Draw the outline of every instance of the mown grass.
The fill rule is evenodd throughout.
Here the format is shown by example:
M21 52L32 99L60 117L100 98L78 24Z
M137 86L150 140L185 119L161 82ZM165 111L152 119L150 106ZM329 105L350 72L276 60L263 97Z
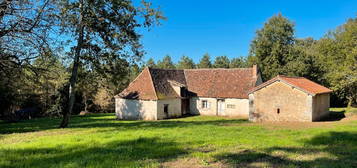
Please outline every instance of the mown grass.
M159 121L121 121L115 120L114 114L95 114L86 116L76 116L72 118L70 128L64 129L57 129L59 119L44 118L16 123L0 123L0 167L43 167L47 168L56 167L159 167L173 164L165 164L173 161L179 167L211 166L217 163L222 166L233 167L357 167L357 120L310 123L300 123L267 124L251 123L244 119L199 116ZM195 164L185 165L184 159L195 159ZM345 112L341 109L331 109L335 111Z

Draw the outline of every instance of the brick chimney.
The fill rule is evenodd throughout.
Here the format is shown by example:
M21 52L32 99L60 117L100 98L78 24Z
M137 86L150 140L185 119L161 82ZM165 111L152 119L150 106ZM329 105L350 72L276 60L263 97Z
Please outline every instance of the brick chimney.
M254 78L257 78L258 73L258 69L257 65L253 65L252 69L252 73L254 74L252 74Z

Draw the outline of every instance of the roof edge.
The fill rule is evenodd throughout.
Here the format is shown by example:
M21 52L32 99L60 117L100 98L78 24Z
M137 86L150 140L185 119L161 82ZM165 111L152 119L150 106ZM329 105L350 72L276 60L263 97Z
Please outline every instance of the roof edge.
M154 100L158 100L157 92L155 87L154 84L151 73L150 69L152 68L149 67L144 68L147 69L149 73L150 81L151 84L154 92L155 93L155 97L156 99Z

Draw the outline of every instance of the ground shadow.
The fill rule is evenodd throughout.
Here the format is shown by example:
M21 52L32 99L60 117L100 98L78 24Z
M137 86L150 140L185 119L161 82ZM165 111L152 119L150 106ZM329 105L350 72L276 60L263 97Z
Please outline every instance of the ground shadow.
M304 141L305 146L301 148L287 147L274 147L265 149L261 151L248 150L232 153L226 153L215 156L217 160L226 162L230 164L234 167L306 167L356 167L357 163L357 132L329 132L314 137L308 140Z
M72 116L69 128L102 128L123 129L128 130L144 128L147 129L168 128L181 127L190 127L196 125L207 125L224 126L228 124L237 124L249 122L245 119L227 119L221 118L206 120L176 120L168 119L170 120L148 121L144 121L140 120L134 121L130 121L116 120L113 113L108 113L106 114L92 114L85 116ZM57 129L59 124L60 120L59 118L41 118L39 119L29 120L16 123L0 123L0 134L22 133L29 132L33 132L53 129Z
M53 165L57 165L57 167L143 167L148 163L156 162L154 163L159 163L171 160L183 155L187 154L187 151L179 147L180 145L167 139L149 138L138 138L138 139L116 142L117 141L103 144L99 142L95 144L76 145L75 147L68 145L63 145L51 148L41 148L41 147L30 149L15 149L17 150L9 149L0 151L0 157L6 162L0 162L0 167L4 168L21 167L53 167Z
M320 120L321 122L328 121L339 121L346 117L345 114L345 110L337 112L335 111L330 111L328 116L325 117Z

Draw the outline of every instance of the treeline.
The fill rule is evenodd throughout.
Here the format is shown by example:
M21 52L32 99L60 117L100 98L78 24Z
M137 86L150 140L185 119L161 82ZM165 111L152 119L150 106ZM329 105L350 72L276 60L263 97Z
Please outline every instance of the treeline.
M266 22L262 28L257 31L254 39L252 40L248 57L242 57L230 59L225 56L218 56L212 63L209 55L205 54L196 65L191 58L183 55L177 64L173 63L170 56L166 56L155 63L153 59L149 59L145 65L149 67L177 69L210 68L241 68L250 67L256 63L259 67L264 81L268 80L277 75L300 76L307 78L330 88L334 91L331 98L331 106L357 106L357 18L348 19L348 21L334 30L328 32L325 36L318 40L311 38L299 39L295 37L295 26L291 21L279 14L272 17Z
M241 57L229 59L227 56L217 56L213 62L213 64L211 60L211 56L207 53L202 56L202 57L199 62L199 63L196 64L192 59L187 56L182 56L178 62L176 63L173 62L171 56L167 55L161 60L155 62L151 57L143 66L155 68L170 69L186 69L207 68L245 68L249 67L253 65L253 62L248 62L250 61L245 58L247 57Z

